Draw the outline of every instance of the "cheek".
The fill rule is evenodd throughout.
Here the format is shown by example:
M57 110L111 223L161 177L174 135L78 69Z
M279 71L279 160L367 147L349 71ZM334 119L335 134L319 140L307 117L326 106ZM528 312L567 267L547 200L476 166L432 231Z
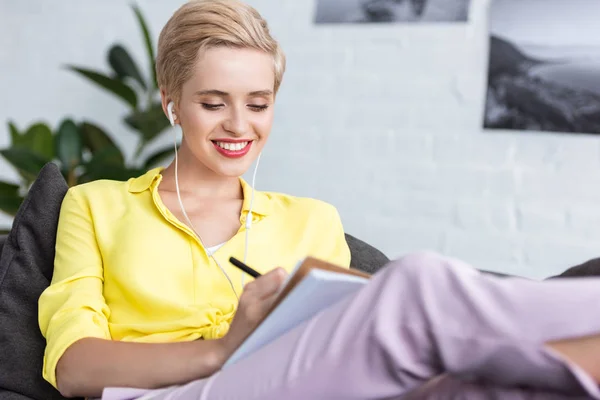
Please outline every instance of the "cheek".
M197 135L209 134L220 121L214 113L208 112L202 112L201 110L190 114L186 122L188 123L188 129L195 133Z
M267 112L266 115L262 115L254 121L254 128L260 135L264 137L268 136L271 130L273 123L273 112Z

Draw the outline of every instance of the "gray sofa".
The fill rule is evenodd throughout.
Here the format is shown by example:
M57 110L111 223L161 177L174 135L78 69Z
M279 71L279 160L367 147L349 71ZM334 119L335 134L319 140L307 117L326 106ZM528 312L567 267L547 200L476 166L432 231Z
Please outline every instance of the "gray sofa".
M65 400L58 392L42 379L41 372L45 342L39 330L37 315L37 301L42 291L49 285L53 271L54 247L59 210L67 187L57 167L52 163L43 168L14 219L13 227L8 236L0 236L0 400ZM351 267L370 273L374 273L385 265L389 260L382 252L348 233L346 237L351 253ZM567 270L559 276L581 276L600 275L600 259L595 259Z

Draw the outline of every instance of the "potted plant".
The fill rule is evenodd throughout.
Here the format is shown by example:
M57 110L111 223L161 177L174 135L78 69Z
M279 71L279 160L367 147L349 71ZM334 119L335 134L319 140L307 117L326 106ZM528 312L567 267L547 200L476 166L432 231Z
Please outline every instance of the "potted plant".
M169 146L147 156L142 156L146 147L161 135L170 124L162 110L156 79L154 47L146 22L139 8L133 4L133 10L143 35L150 69L150 77L145 78L125 47L116 43L107 51L107 59L111 72L105 73L76 65L66 65L67 69L101 87L117 97L128 107L123 122L137 134L138 139L132 161L126 162L123 152L100 126L86 119L78 122L65 118L53 129L44 122L36 122L24 130L20 130L13 121L8 122L11 142L8 148L0 150L0 155L17 170L20 178L19 182L0 182L0 210L9 215L14 215L39 171L47 162L55 162L60 168L69 186L100 179L126 180L151 168L173 154L173 148Z

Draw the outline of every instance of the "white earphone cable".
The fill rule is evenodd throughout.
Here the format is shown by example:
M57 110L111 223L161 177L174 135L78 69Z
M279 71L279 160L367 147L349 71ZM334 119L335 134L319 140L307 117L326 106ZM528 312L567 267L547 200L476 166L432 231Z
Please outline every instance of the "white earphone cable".
M231 279L227 273L214 256L212 251L209 251L206 247L201 237L194 226L185 210L181 197L178 179L178 159L177 136L174 132L175 170L175 182L177 195L180 208L189 226L196 235L202 246L206 250L209 257L213 259L219 268L223 273L227 279L238 301L239 301L239 296ZM254 191L256 176L261 154L258 155L252 179L252 187L250 203L245 223L245 234L244 261L245 263L247 261L249 234L252 222L252 211L254 200ZM175 126L173 113L172 111L173 103L169 103L168 108L169 119L172 126ZM245 274L242 274L241 285L244 286L244 280Z
M251 196L248 214L247 213L245 224L245 238L244 259L244 263L246 263L248 253L249 241L249 235L251 227L252 221L253 215L252 217L252 212L254 200L254 191L256 179L257 172L261 157L261 153L259 153L256 162L253 174L252 181L252 187ZM242 274L242 286L243 288L245 274Z
M178 157L177 140L176 135L174 135L175 141L174 140L175 152L175 176L176 190L179 203L182 212L189 226L198 238L203 248L207 249L202 239L198 232L196 230L194 226L186 212L181 198L178 180ZM232 281L227 273L222 267L211 252L207 251L208 256L212 258L223 273L227 279L238 301L239 301L239 296L236 290Z

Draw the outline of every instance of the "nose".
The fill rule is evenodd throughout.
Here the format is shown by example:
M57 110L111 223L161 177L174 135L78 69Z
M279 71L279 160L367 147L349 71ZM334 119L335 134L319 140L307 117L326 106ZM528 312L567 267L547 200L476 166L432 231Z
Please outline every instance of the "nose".
M243 109L240 109L236 107L230 107L230 111L223 124L223 128L234 135L238 136L242 136L249 131L249 123L246 115Z

